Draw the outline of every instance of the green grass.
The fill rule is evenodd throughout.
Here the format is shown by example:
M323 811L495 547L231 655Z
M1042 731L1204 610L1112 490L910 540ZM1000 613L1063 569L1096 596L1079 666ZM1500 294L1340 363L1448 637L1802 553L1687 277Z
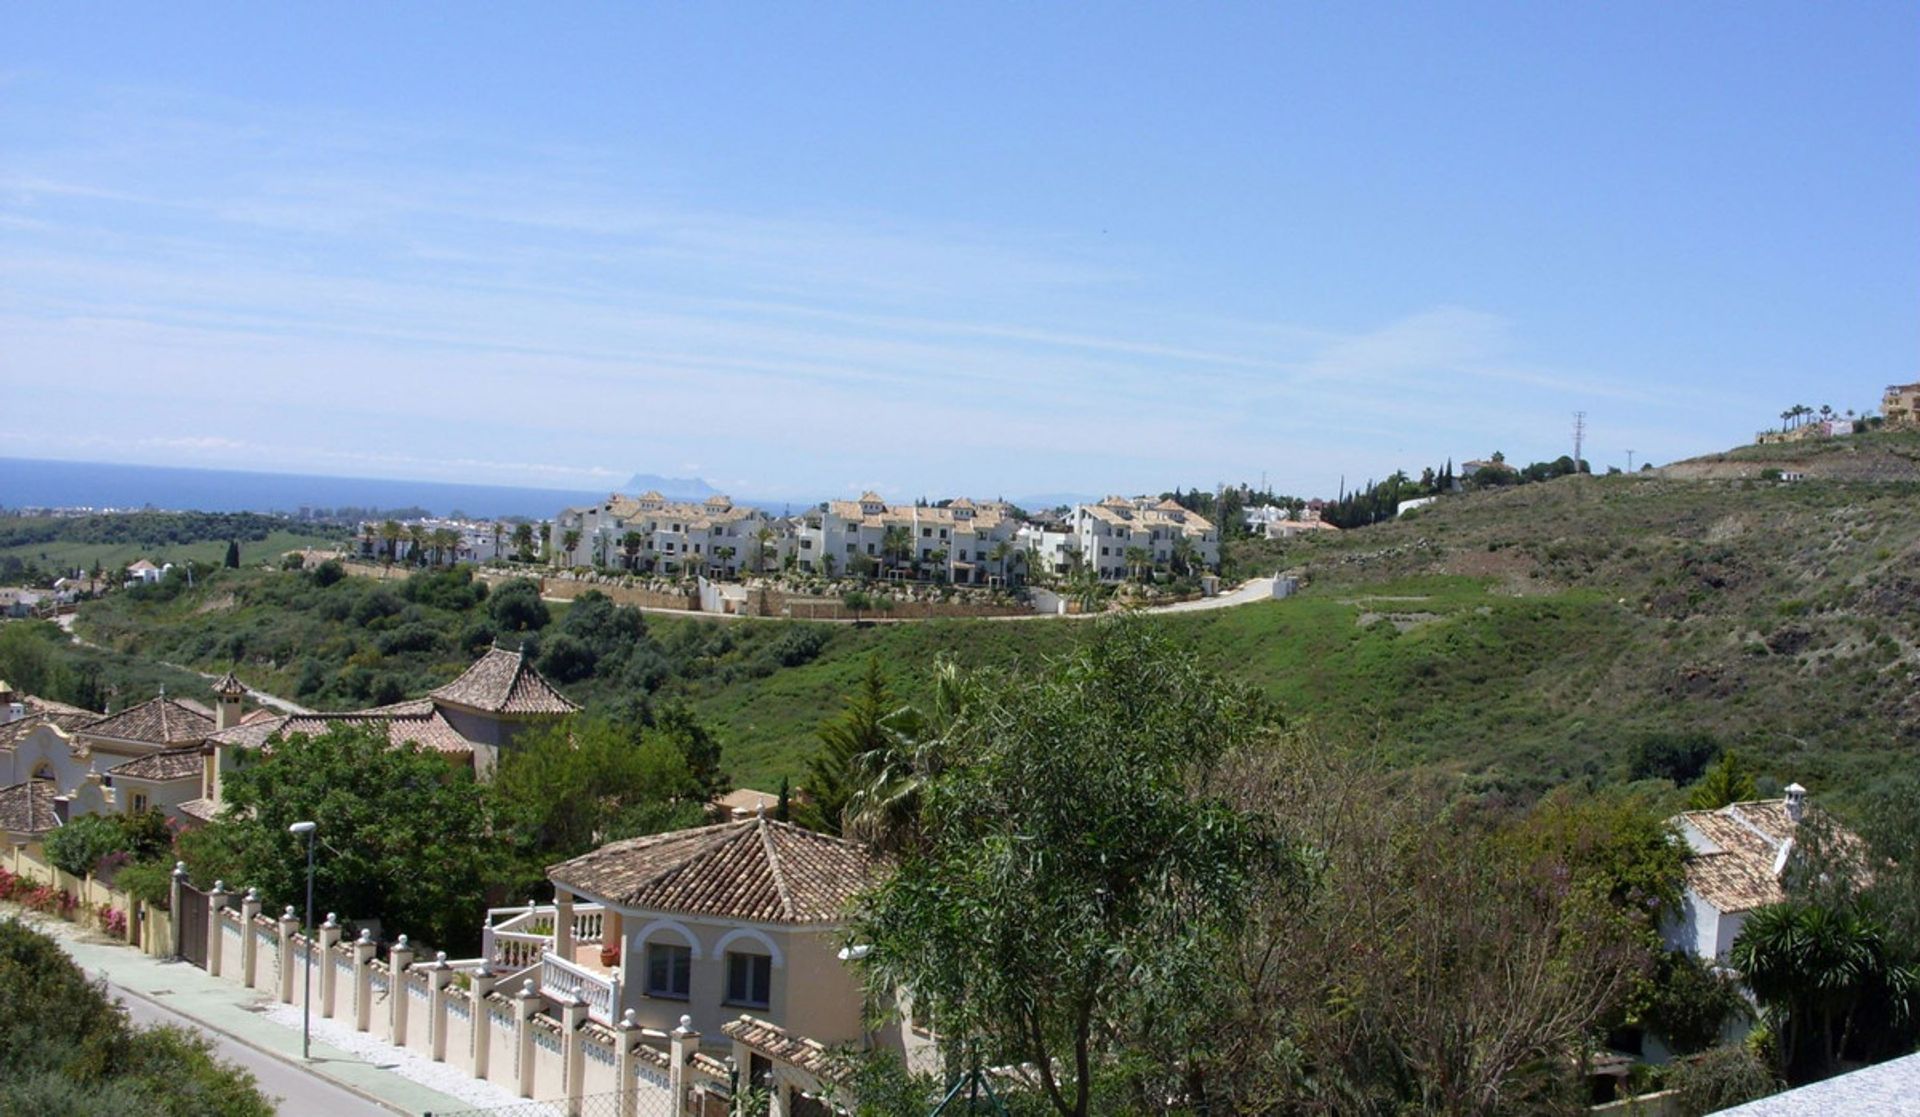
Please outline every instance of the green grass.
M92 569L96 563L108 571L113 571L143 557L162 565L168 563L181 564L189 561L218 564L224 560L227 548L226 540L205 541L150 546L137 543L93 543L62 541L22 544L0 549L0 558L13 556L48 569ZM322 534L276 530L261 541L241 541L241 562L249 566L269 562L276 564L287 550L328 546L338 541Z

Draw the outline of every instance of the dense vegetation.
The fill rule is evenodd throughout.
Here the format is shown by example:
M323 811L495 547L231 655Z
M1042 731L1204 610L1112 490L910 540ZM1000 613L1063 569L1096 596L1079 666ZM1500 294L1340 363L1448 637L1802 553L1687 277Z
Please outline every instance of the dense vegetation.
M0 920L0 1059L0 1116L62 1117L112 1113L143 1113L171 1117L270 1117L275 1108L257 1091L251 1074L215 1060L205 1039L185 1030L168 1027L142 1029L130 1026L122 1010L48 937L12 919Z

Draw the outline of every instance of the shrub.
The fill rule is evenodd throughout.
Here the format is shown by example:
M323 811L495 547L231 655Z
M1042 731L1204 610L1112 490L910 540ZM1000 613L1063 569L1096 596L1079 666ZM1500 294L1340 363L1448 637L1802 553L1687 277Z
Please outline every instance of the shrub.
M550 612L540 597L538 586L529 579L517 578L507 581L489 595L487 605L489 615L500 629L515 632L542 629L550 622Z
M134 900L144 902L164 910L170 906L173 865L165 861L154 860L135 863L120 869L115 879L115 886Z
M1741 1044L1714 1048L1677 1066L1669 1073L1668 1081L1677 1092L1680 1111L1688 1117L1699 1117L1777 1092L1782 1086L1761 1057Z
M98 863L109 854L125 847L125 834L117 818L101 815L88 815L73 820L53 831L44 842L47 857L55 867L74 876L90 875Z

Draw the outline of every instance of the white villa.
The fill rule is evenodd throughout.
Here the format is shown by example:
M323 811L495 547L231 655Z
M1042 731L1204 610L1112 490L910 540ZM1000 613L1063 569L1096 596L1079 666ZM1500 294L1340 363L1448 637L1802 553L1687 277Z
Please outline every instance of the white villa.
M826 573L847 573L868 560L881 572L894 577L915 570L943 575L945 580L962 584L983 584L1009 581L1022 562L1017 534L1019 525L1010 505L997 501L976 502L964 497L939 505L890 505L875 493L867 492L855 501L829 501L797 518L795 552L801 569Z
M1806 789L1796 783L1788 786L1784 798L1736 803L1713 811L1688 811L1674 818L1689 848L1682 909L1663 930L1669 948L1686 950L1706 961L1724 963L1748 915L1756 909L1786 899L1781 882L1794 847L1796 831L1806 812Z

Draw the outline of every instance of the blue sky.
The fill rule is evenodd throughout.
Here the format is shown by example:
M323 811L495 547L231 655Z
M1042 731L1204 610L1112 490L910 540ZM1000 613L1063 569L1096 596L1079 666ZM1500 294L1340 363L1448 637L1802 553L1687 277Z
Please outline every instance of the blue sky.
M1524 461L1567 453L1572 412L1586 410L1596 465L1670 459L1742 442L1791 402L1869 408L1883 385L1920 372L1920 5L1900 4L1011 5L12 5L0 19L0 382L9 397L0 454L591 488L643 471L700 475L740 495L813 497L873 486L892 496L1138 491L1260 478L1298 494L1495 450Z

